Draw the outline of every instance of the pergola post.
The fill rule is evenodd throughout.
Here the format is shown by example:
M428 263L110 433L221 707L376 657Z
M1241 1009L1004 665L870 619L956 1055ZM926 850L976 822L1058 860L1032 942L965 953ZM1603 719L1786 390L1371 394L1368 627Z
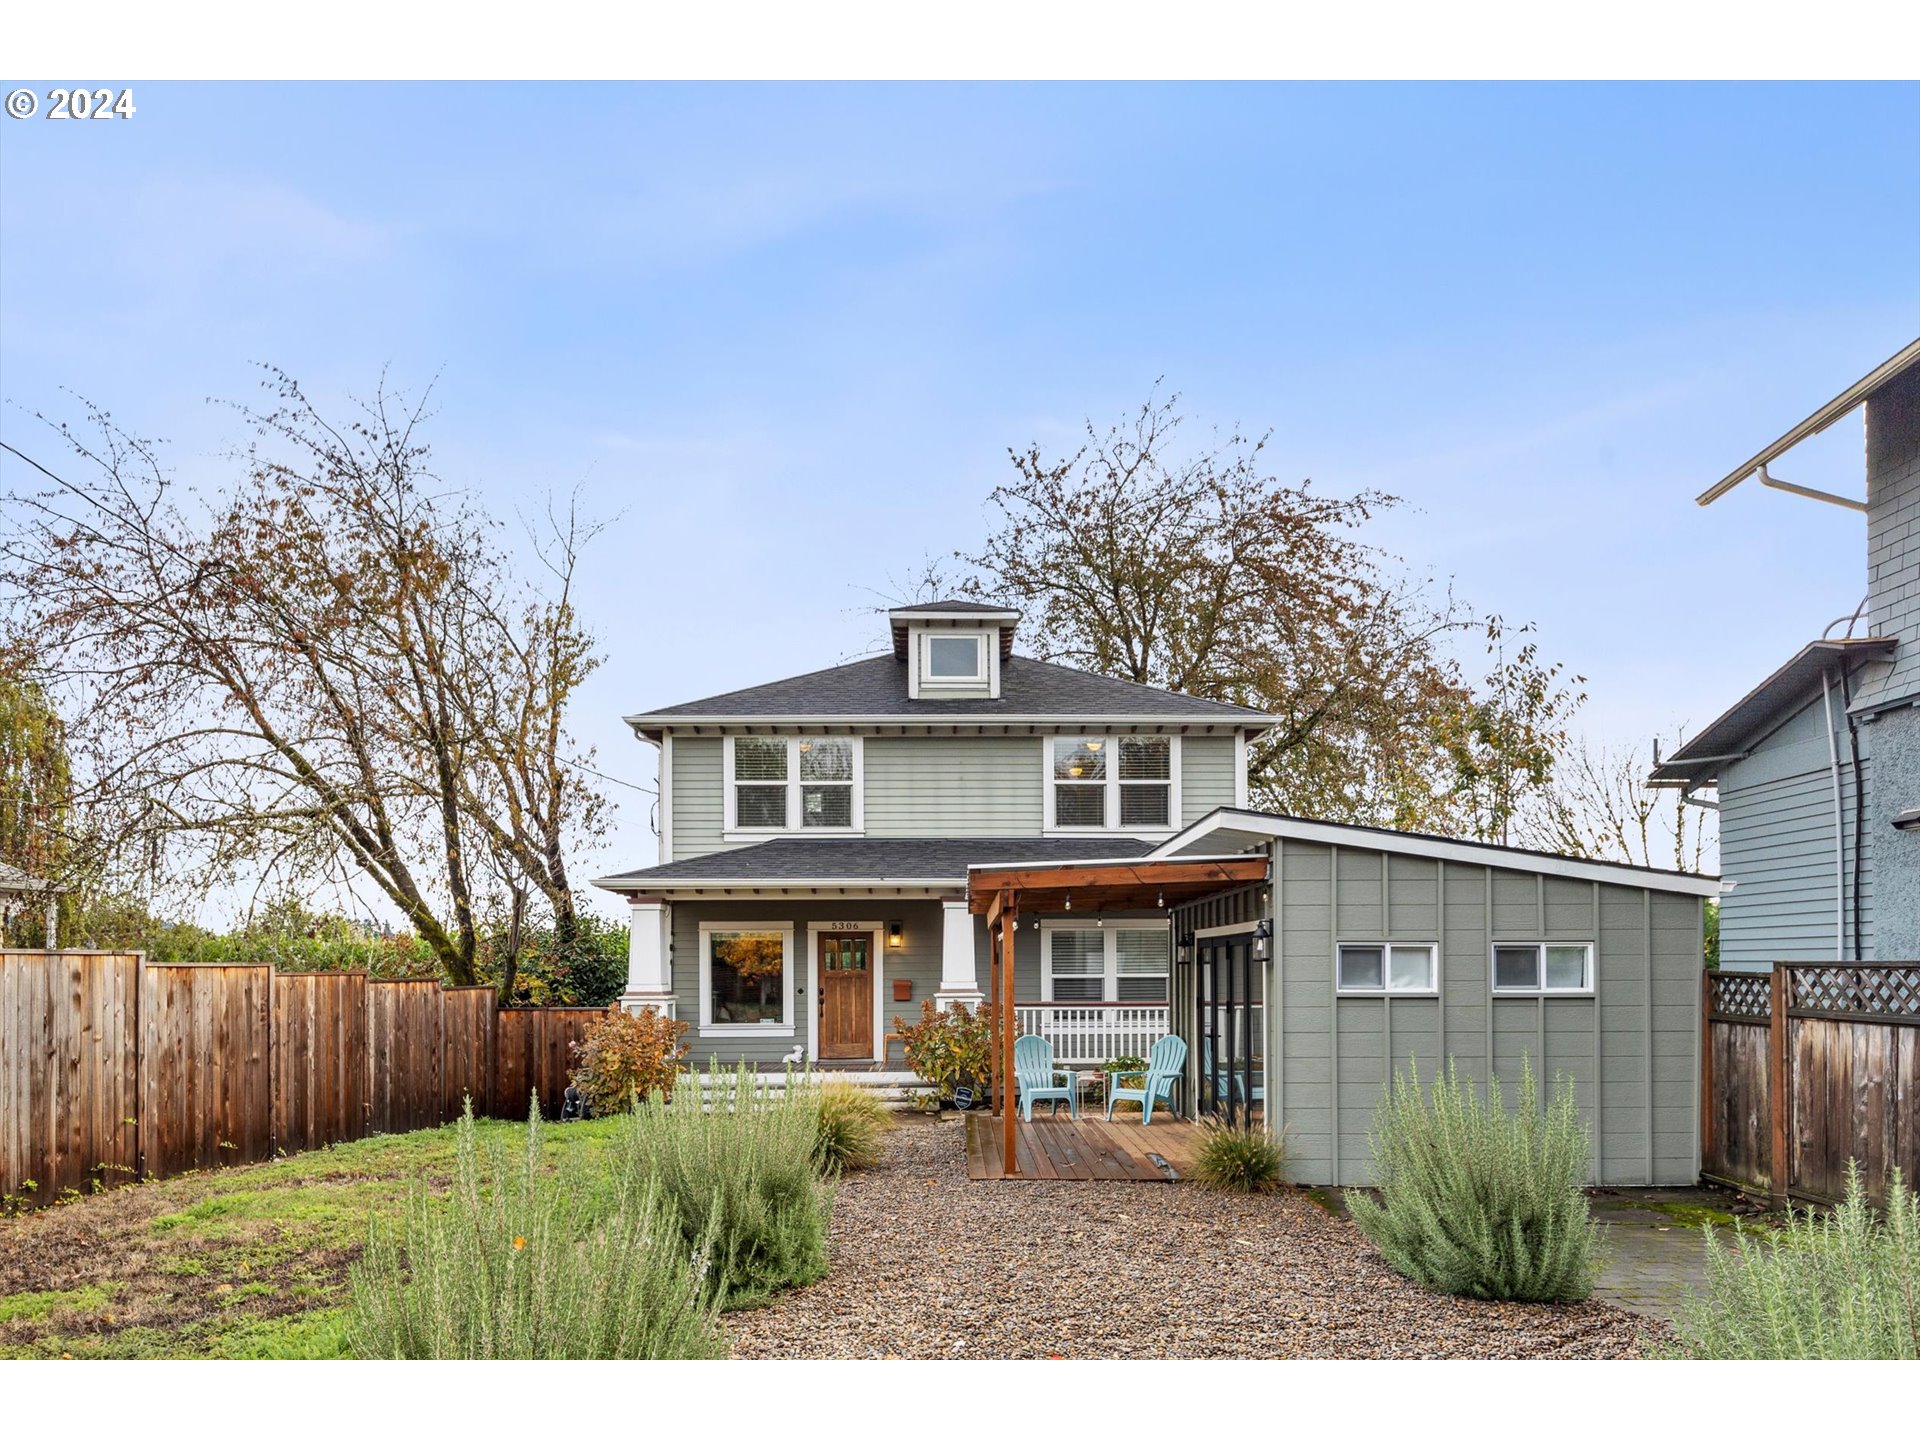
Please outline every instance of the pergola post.
M1000 997L1001 946L997 912L990 912L986 918L989 955L989 973L985 999L997 1018L1001 1008ZM1003 1093L999 1031L995 1028L989 1046L989 1065L991 1092L991 1115L998 1116L1002 1113Z
M1016 913L1017 897L1010 892L1002 912L1000 925L1002 957L1000 972L1000 1072L1010 1090L1014 1074L1014 974ZM1017 1108L1010 1093L1002 1099L1002 1150L1004 1175L1018 1174L1017 1145Z

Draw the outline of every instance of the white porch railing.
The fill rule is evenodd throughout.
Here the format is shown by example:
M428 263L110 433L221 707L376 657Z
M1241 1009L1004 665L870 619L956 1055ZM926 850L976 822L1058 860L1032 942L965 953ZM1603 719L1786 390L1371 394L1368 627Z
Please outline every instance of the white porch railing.
M1077 1004L1051 1002L1015 1005L1016 1019L1021 1034L1040 1035L1053 1043L1056 1064L1092 1066L1123 1056L1145 1057L1155 1042L1169 1032L1169 1006L1165 1004Z

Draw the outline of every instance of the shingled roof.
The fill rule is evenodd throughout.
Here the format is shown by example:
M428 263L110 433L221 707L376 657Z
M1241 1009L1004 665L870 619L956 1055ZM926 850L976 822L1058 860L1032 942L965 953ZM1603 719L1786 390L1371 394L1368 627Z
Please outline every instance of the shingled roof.
M1271 719L1257 711L1086 672L1024 656L1011 656L1001 666L1001 696L996 699L911 699L908 694L903 662L888 654L626 717L630 725L646 734L675 724L814 719L1004 723L1008 721L1113 720L1233 724L1248 729L1265 728Z
M783 885L835 882L965 882L969 865L1137 857L1149 849L1147 842L1116 837L1086 838L881 839L781 837L751 846L708 853L690 859L604 877L594 884L614 891L706 885Z

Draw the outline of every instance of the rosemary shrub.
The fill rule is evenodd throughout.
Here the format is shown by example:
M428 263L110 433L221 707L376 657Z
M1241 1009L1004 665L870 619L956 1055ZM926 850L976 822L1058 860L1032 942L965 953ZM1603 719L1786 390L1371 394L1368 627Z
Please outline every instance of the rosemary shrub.
M1284 1183L1286 1162L1284 1141L1261 1127L1238 1128L1209 1121L1192 1168L1193 1178L1205 1188L1231 1193L1254 1194L1270 1191Z
M690 1359L722 1357L728 1352L703 1281L704 1260L690 1246L659 1190L574 1155L550 1171L542 1164L540 1120L535 1108L516 1154L500 1141L480 1143L469 1103L458 1125L452 1194L441 1200L417 1180L398 1223L374 1221L365 1254L350 1274L349 1345L360 1358L427 1359Z
M1423 1286L1442 1292L1490 1300L1575 1301L1589 1297L1600 1262L1600 1241L1583 1188L1589 1176L1588 1138L1567 1080L1543 1111L1530 1065L1524 1065L1515 1109L1503 1108L1498 1080L1490 1080L1484 1103L1450 1060L1425 1096L1415 1067L1394 1075L1375 1117L1372 1144L1377 1194L1351 1189L1346 1195L1351 1217L1393 1267Z
M1866 1198L1856 1167L1850 1163L1846 1199L1827 1215L1790 1211L1783 1229L1760 1232L1740 1228L1728 1247L1706 1226L1707 1272L1705 1293L1688 1295L1675 1322L1678 1354L1690 1359L1920 1359L1920 1199L1896 1169L1889 1187L1884 1219L1876 1215Z
M781 1289L816 1281L826 1273L828 1193L819 1181L814 1159L818 1133L819 1089L811 1085L769 1086L743 1062L735 1071L709 1066L704 1093L697 1075L684 1078L671 1105L656 1090L622 1122L620 1149L628 1183L654 1184L677 1218L684 1242L708 1255L708 1292L726 1310L758 1305Z

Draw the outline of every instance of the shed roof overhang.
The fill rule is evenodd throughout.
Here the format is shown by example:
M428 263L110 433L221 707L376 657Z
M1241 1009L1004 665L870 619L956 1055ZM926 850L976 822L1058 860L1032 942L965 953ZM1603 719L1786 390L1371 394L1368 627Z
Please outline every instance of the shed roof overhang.
M1711 504L1796 446L1821 432L1868 400L1875 391L1920 361L1920 339L1916 339L1733 470L1695 499L1701 507ZM1775 482L1775 486L1806 495L1805 489ZM1835 498L1815 493L1814 498Z
M1269 862L1265 855L1151 860L1135 859L1057 863L973 866L968 871L968 899L971 912L985 915L1003 910L1054 910L1066 908L1071 897L1079 897L1085 910L1153 909L1268 878Z
M1276 839L1293 839L1353 849L1363 849L1706 897L1720 894L1719 877L1569 856L1490 843L1224 807L1200 819L1150 852L1149 862L1204 846L1209 852L1267 844Z

